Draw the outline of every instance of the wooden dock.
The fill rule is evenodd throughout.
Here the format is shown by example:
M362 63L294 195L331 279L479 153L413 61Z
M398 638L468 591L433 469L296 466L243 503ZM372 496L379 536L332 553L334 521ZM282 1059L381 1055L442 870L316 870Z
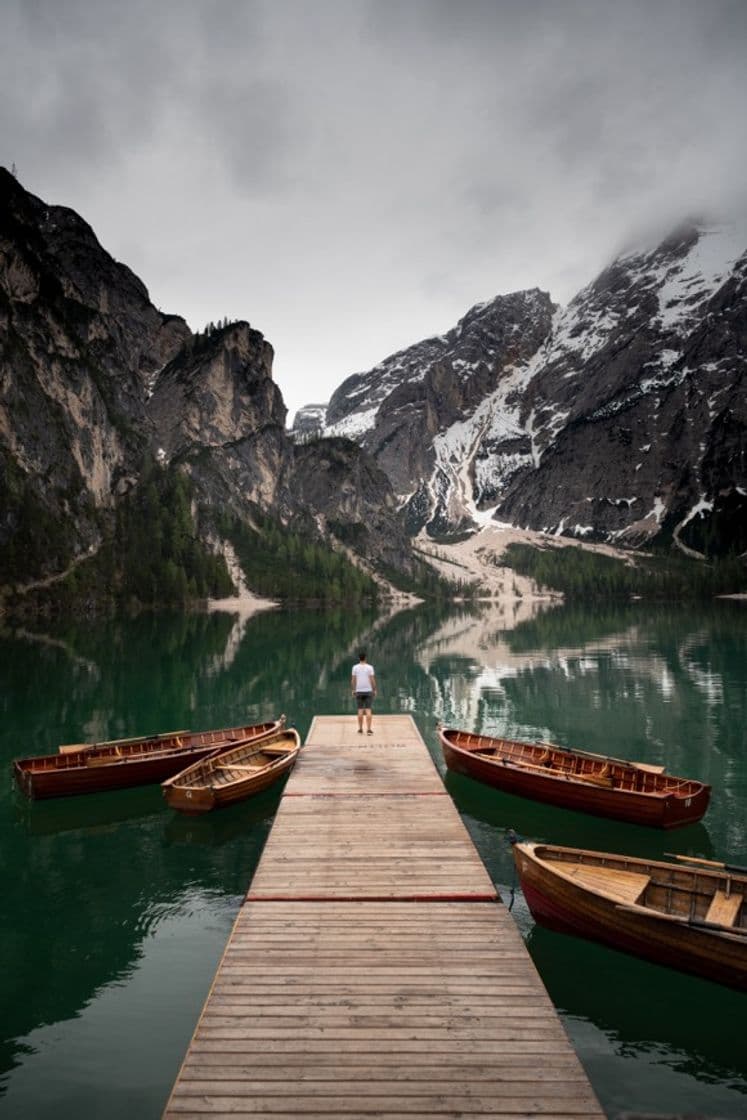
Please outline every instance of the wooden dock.
M268 841L234 928L164 1114L168 1118L248 1116L287 1120L453 1117L604 1119L604 1114L547 995L514 922L502 904L410 716L374 716L374 736L358 735L354 716L315 717L304 748L284 792Z

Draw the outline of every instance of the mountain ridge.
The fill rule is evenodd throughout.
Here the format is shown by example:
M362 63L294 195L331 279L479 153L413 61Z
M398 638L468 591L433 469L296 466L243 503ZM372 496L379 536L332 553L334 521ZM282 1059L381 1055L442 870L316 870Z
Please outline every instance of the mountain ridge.
M412 387L444 380L444 339L459 340L458 326L439 339L418 343L337 387L322 422L316 405L316 427L324 434L345 429L385 467L414 532L425 529L433 536L462 531L494 519L519 528L635 547L665 539L697 553L747 548L747 505L747 421L745 387L747 371L747 224L686 221L653 247L628 247L563 308L546 299L541 314L523 321L525 349L515 356L484 347L482 373L466 394L459 386L456 406L434 418L425 398ZM475 306L459 323L475 320L490 306L496 319L507 316L507 301L539 292L535 289ZM396 433L392 420L405 396L410 408L406 436L395 463ZM470 363L451 352L445 386L454 399L454 383Z
M287 431L285 402L273 376L274 348L246 319L193 333L181 317L154 308L142 280L108 254L89 225L72 210L43 203L0 168L0 601L9 589L84 586L83 572L100 564L92 593L156 601L163 582L179 601L228 592L224 554L240 555L267 595L281 581L286 594L360 598L391 579L411 588L423 580L422 550L410 538L424 532L436 540L491 524L631 548L668 543L700 556L747 549L747 256L741 249L747 238L713 225L684 224L651 250L625 251L563 308L539 287L501 295L474 306L448 331L396 352L369 371L346 378L327 405L315 405ZM312 582L290 577L306 565L315 572Z

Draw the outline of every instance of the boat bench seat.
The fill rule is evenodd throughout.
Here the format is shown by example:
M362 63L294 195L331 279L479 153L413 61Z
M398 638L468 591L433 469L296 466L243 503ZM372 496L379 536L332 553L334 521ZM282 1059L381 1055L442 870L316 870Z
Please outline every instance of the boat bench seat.
M716 890L705 917L705 921L732 927L735 922L743 901L743 896L737 893L727 896L722 890Z
M255 763L216 764L215 769L233 771L244 771L255 770L263 768L263 764L260 762Z
M604 788L613 788L614 784L614 780L609 771L608 765L596 773L579 773L574 775L576 779Z
M85 765L91 767L109 765L121 760L122 756L121 752L117 749L113 753L102 756L97 756L85 755Z
M632 904L638 902L650 881L650 875L610 867L577 865L572 868L562 868L573 880L579 882L583 887L603 893L617 902Z

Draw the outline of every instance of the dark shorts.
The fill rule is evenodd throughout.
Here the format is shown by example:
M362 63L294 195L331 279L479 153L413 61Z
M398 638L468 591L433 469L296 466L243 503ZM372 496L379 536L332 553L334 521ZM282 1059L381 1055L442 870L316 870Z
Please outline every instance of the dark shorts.
M358 709L370 709L372 705L372 700L373 694L370 692L356 692L355 697L356 697Z

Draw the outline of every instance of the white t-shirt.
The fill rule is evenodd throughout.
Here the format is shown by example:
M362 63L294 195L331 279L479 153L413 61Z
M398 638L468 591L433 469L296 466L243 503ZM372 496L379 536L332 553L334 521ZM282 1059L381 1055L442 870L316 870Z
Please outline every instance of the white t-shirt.
M369 662L359 662L354 665L352 671L352 675L355 679L355 692L372 692L373 688L374 668Z

